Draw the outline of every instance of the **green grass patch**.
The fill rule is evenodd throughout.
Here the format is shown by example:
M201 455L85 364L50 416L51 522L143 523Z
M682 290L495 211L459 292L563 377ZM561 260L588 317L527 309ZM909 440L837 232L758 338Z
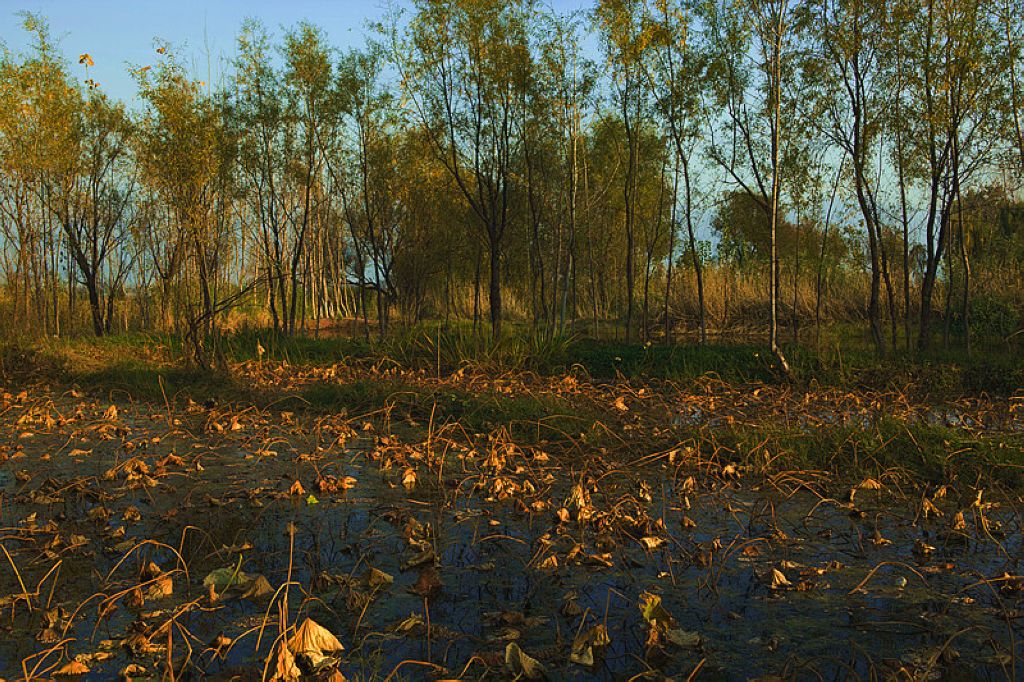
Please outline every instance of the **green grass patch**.
M772 381L778 378L771 356L762 348L744 345L695 345L649 346L584 339L572 344L566 352L570 363L584 369L594 380L605 381L621 376L628 378L651 378L675 380L691 380L710 375L732 382Z
M907 423L887 418L868 425L816 425L812 429L768 424L752 427L704 428L693 432L693 438L704 455L728 453L734 460L771 472L786 470L812 470L827 471L842 479L852 480L867 476L878 476L885 471L901 470L912 476L917 483L945 484L957 478L971 485L983 480L983 485L997 483L1011 489L1024 488L1024 434L995 434L976 436L966 431L922 423Z
M375 357L371 344L360 338L352 338L337 336L326 336L319 338L307 335L288 336L270 331L245 331L224 336L221 341L224 352L228 360L236 362L256 360L260 359L258 348L264 348L263 359L300 365L319 364L329 364L350 359L365 359Z
M217 372L209 372L177 367L158 367L135 361L126 361L106 366L97 370L70 374L68 379L85 389L116 397L119 393L128 395L131 399L160 403L166 399L170 404L189 399L199 402L213 401L217 402L237 400L244 396L244 392L229 375Z
M773 358L763 345L752 343L642 345L578 337L551 336L528 328L516 329L495 343L487 333L462 323L443 328L435 323L395 331L383 341L332 335L282 335L267 331L244 331L220 337L215 343L229 362L249 361L262 359L299 366L322 365L340 362L391 362L397 366L447 374L462 368L488 373L528 371L550 376L579 370L597 381L662 379L687 383L710 375L729 383L778 383L790 380L780 374ZM922 396L946 397L984 393L1008 396L1024 388L1024 363L1017 353L989 351L982 346L969 358L961 349L936 349L923 354L904 352L880 359L861 341L847 343L838 338L817 349L806 347L785 349L796 385L909 392ZM51 369L58 363L77 372L130 362L185 365L179 340L172 335L135 333L112 337L53 340L5 347L3 368L34 364Z
M412 419L425 425L432 417L436 426L449 422L458 422L469 434L488 433L500 427L506 428L514 439L521 442L560 441L578 438L582 434L593 434L598 415L553 395L507 395L490 391L472 392L448 388L434 390L395 380L384 379L337 383L315 383L304 389L300 396L306 409L316 412L344 412L353 417L389 409L392 419Z

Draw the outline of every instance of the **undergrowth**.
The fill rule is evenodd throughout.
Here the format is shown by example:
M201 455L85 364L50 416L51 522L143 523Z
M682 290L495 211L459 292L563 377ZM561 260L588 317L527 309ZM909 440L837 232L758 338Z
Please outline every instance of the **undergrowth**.
M1024 369L1009 357L992 355L967 361L953 353L879 359L863 352L827 355L800 348L789 352L795 379L780 377L769 355L756 345L633 345L583 338L520 334L492 343L466 326L444 330L422 327L376 342L337 337L288 337L254 331L225 337L221 344L229 364L255 371L200 372L182 363L176 339L164 335L144 335L0 345L0 379L8 391L38 380L79 387L110 398L178 404L191 400L204 405L230 404L300 411L311 415L342 414L416 427L454 425L475 438L504 429L516 442L561 445L568 451L614 449L624 443L617 432L628 422L600 393L656 387L666 382L681 390L700 390L698 381L710 375L733 386L791 383L797 389L836 388L856 395L863 391L892 392L928 405L960 396L1011 395L1024 385ZM825 424L767 419L752 423L703 424L668 428L663 415L647 417L640 446L650 449L685 441L703 457L729 458L759 471L820 470L842 479L902 470L921 481L937 483L955 477L992 480L1015 489L1024 487L1024 443L1020 434L974 433L927 422L890 418ZM492 380L502 377L545 376L555 378L570 374L592 387L583 395L547 390L498 390ZM249 376L278 367L289 374L339 364L347 368L344 378L333 380L320 375L285 389L268 379L258 383ZM460 380L463 373L489 379L481 384Z

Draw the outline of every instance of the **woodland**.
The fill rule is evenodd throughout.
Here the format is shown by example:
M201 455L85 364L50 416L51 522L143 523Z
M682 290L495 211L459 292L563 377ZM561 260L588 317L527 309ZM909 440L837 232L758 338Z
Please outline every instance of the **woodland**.
M247 18L229 54L197 58L190 48L155 38L149 62L125 65L136 89L130 98L108 96L89 51L69 58L42 13L9 13L0 41L28 35L24 50L0 45L0 668L1 679L250 680L1018 680L1024 673L1024 14L1018 0L593 0L565 13L534 0L411 0L382 7L356 47L336 48L313 16L278 28Z

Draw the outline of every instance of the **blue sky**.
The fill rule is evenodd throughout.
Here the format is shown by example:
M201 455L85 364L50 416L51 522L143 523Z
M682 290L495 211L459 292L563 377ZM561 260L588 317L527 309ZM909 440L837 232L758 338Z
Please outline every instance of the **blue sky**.
M216 80L219 63L234 56L236 36L244 18L257 17L275 33L302 20L311 21L325 30L332 45L342 49L363 44L367 34L366 21L381 18L386 8L385 0L133 0L0 0L0 41L10 49L20 51L27 46L26 36L20 26L19 11L25 10L40 14L48 20L52 32L69 61L77 68L77 55L88 52L96 63L90 74L110 96L128 101L134 98L135 86L127 71L129 64L144 65L154 62L154 38L165 39L177 48L184 61L192 66L197 78ZM548 4L561 13L591 6L590 0L549 0Z

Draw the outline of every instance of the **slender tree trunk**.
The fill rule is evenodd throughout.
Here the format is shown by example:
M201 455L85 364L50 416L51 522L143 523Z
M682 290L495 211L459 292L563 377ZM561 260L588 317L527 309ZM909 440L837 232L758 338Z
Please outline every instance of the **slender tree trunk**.
M911 349L912 340L911 329L911 272L910 255L909 216L906 189L905 169L903 155L902 134L897 127L897 157L902 233L903 281L903 302L904 306L903 315L905 342L907 350Z
M707 342L707 309L706 304L702 260L695 234L695 229L693 219L693 206L691 177L688 157L682 155L683 167L686 221L690 251L696 280L698 299L698 320L700 344L705 346Z
M489 302L492 337L495 342L500 338L502 322L502 296L500 274L500 245L495 237L491 238L489 246L490 265L489 280Z
M820 351L821 310L822 306L824 277L826 270L827 248L832 215L839 184L842 174L844 157L836 171L836 177L832 189L824 223L816 277L815 294L815 345Z
M666 278L663 309L664 321L664 332L666 344L672 345L672 327L670 309L671 292L675 250L675 241L677 221L680 164L677 156L673 171L673 183L672 190L669 235L668 255L666 269Z
M627 344L631 342L634 311L634 260L635 238L634 234L636 181L638 158L639 121L631 120L630 116L632 77L627 75L627 82L623 85L622 102L622 110L628 148L628 164L623 189L625 216L626 253L625 258L626 298L627 313L626 317L625 340Z
M480 306L481 298L482 262L482 250L478 247L476 259L474 278L473 315L473 328L474 334L478 334L481 314Z
M771 140L772 172L772 182L770 220L770 308L770 348L784 374L790 375L789 365L778 343L778 270L777 229L779 213L779 195L781 188L780 148L781 144L781 75L782 49L784 26L784 8L779 6L772 59L773 79L773 101L772 112L773 120Z
M792 336L794 347L799 345L798 291L800 267L800 239L801 219L800 210L798 206L796 217L795 241L794 264L794 271L792 281L792 305L791 314Z
M946 284L944 309L943 318L943 347L948 350L950 346L950 330L952 307L954 279L952 251L951 248L946 250Z
M959 206L960 220L959 244L964 278L963 285L961 306L964 329L964 347L969 359L971 355L972 347L970 309L971 269L969 254L966 245L965 228L963 222L962 206Z

